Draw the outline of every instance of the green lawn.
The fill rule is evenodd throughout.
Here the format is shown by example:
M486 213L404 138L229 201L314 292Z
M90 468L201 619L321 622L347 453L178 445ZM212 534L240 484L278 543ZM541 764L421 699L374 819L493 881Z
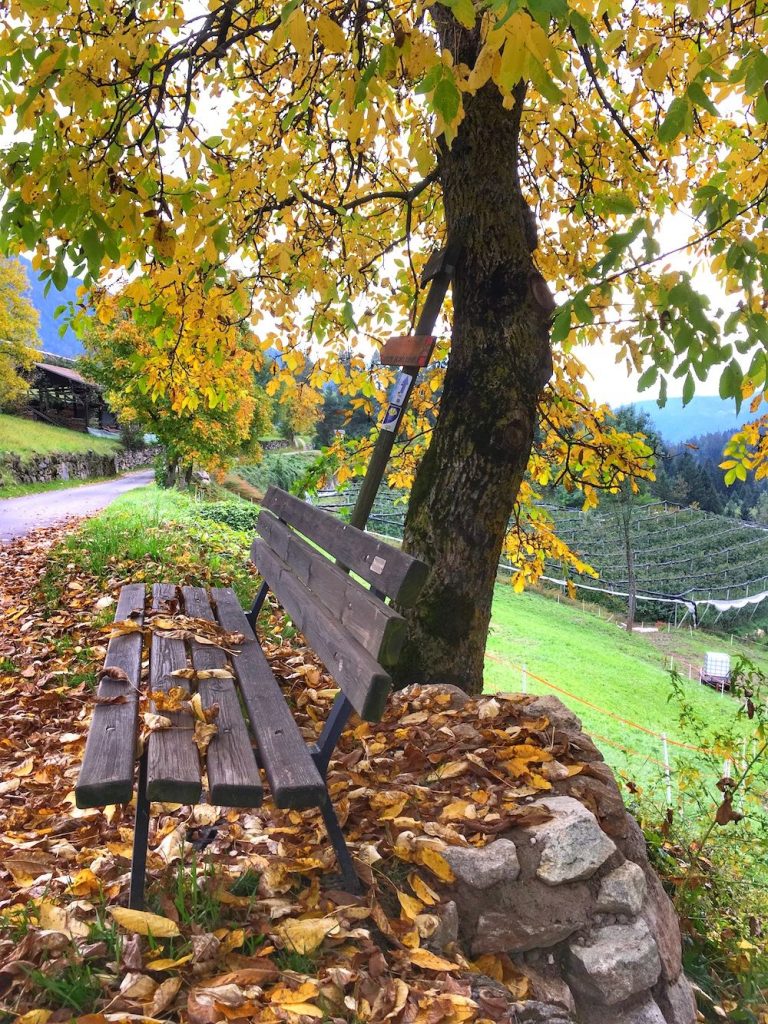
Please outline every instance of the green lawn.
M40 454L59 453L75 453L93 451L99 454L110 454L120 449L118 442L63 428L56 427L26 419L5 414L0 414L0 455L11 454L24 458Z
M684 669L684 693L691 712L689 722L682 722L680 703L673 699L669 673L664 667L672 653L678 666L699 663L704 651L724 649L722 638L685 629L661 634L629 634L595 610L584 610L572 602L560 602L533 591L517 595L507 583L497 584L486 661L486 691L519 691L525 665L528 692L557 695L580 717L611 765L632 777L657 781L661 775L662 741L657 734L666 733L670 740L700 747L712 747L718 735L734 729L739 733L748 731L746 720L737 719L738 701L699 684L696 672L689 683ZM727 648L732 655L744 654L768 672L768 653L751 645L735 643ZM704 760L694 753L670 744L670 757L673 767Z

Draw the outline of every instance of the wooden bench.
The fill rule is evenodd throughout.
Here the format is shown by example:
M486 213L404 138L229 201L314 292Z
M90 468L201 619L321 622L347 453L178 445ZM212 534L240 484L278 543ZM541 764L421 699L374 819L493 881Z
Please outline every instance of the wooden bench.
M115 634L110 641L75 795L79 809L129 802L133 798L142 656L147 635L150 639L148 691L166 691L180 685L199 692L203 708L218 704L217 730L202 761L195 744L193 714L187 710L163 712L173 726L151 733L139 762L129 903L134 909L143 907L150 805L152 800L192 805L202 798L202 772L206 772L209 800L216 805L243 807L259 806L264 796L263 770L272 800L279 808L320 809L347 888L359 892L359 882L328 792L326 777L331 755L352 711L368 721L380 719L392 683L385 667L396 662L405 634L405 620L385 599L407 608L415 602L426 578L426 565L273 486L265 497L250 555L264 582L247 616L231 589L212 589L210 596L201 588L156 584L152 589L151 613L182 623L179 614L216 623L225 633L241 635L225 649L193 638L174 635L180 631L155 629L145 618L145 586L135 583L121 588L115 618ZM339 692L317 744L306 745L254 633L257 615L270 589L339 686ZM203 676L194 682L172 674L190 666ZM208 672L229 669L230 677Z

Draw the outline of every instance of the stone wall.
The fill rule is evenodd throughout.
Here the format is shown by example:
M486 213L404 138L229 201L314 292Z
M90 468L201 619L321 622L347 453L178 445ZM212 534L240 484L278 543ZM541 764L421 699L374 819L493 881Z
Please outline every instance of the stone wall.
M287 439L272 439L268 440L260 440L259 444L264 451L279 451L293 448L291 441Z
M11 455L5 455L0 464L0 471L4 477L8 475L20 483L34 483L58 480L81 479L85 480L94 477L110 477L122 472L151 464L161 449L154 447L136 451L122 451L108 455L100 455L94 452L46 454L24 459Z
M624 808L614 777L575 716L556 698L536 697L523 704L525 717L546 716L552 728L552 751L576 748L584 768L573 776L555 760L549 765L552 790L530 799L550 816L541 823L508 831L483 846L446 846L441 852L453 870L456 881L445 886L432 948L443 951L454 942L475 961L484 954L506 954L528 982L526 997L515 1002L507 989L490 978L481 978L481 999L507 1003L493 1019L526 1024L695 1024L696 1012L692 989L682 970L680 929L673 906L649 863L641 828Z

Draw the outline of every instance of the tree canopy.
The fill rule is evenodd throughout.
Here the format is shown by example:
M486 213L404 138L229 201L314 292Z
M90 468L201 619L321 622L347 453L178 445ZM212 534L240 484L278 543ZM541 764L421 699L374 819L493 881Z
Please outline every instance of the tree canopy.
M29 385L23 371L31 369L36 358L40 343L37 332L38 314L26 295L28 283L24 269L18 260L0 259L0 409L14 408L26 395Z
M621 4L618 0L448 0L386 4L370 0L269 0L257 5L218 0L199 7L155 0L53 3L13 0L0 36L0 123L19 132L0 159L4 197L0 231L10 250L35 250L35 264L60 287L72 268L91 282L122 276L122 301L151 343L139 358L149 392L181 410L191 401L184 373L167 374L168 354L203 377L223 359L231 379L206 397L211 404L234 402L250 361L229 358L240 322L251 321L265 346L280 349L284 374L297 374L313 350L317 383L330 380L382 401L391 376L364 372L368 346L412 326L421 294L419 275L432 248L450 238L461 247L453 282L451 343L436 427L430 430L434 379L418 389L407 438L431 437L412 492L405 544L435 567L410 654L446 679L465 627L472 635L469 674L477 679L489 612L491 573L515 502L520 513L519 552L535 569L537 545L555 543L547 525L524 511L539 483L561 478L595 501L594 490L643 469L642 441L609 427L605 409L594 408L574 344L602 340L664 396L669 377L681 378L686 399L708 373L719 372L723 397L761 399L766 380L768 57L768 18L764 1ZM451 583L478 547L487 554L482 580ZM766 427L757 425L736 454L737 465L752 464ZM350 347L357 353L348 377L337 354ZM457 621L437 620L446 603L457 609ZM443 638L431 647L416 636L425 631ZM670 224L675 237L667 253L660 246ZM484 509L482 521L465 518L472 506Z

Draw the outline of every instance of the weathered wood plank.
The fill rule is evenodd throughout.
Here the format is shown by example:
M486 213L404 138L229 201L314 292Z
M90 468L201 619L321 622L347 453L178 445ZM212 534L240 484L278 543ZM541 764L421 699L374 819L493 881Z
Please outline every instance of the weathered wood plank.
M283 561L287 563L295 574L322 602L373 657L385 665L395 664L405 639L406 625L402 616L388 606L371 591L360 584L322 553L313 548L289 527L267 511L262 511L256 528L262 537Z
M229 632L239 632L245 636L244 642L232 648L234 669L248 712L251 728L257 741L260 758L268 779L273 801L278 807L299 809L320 806L327 800L327 790L269 665L232 590L215 588L211 592L220 625Z
M427 566L420 561L387 544L377 540L364 532L346 524L329 513L313 507L278 488L270 486L262 504L289 525L312 540L346 567L403 607L410 607L415 603L427 577Z
M372 656L347 631L294 574L287 564L280 559L264 541L257 540L252 547L252 557L260 572L279 601L302 632L362 718L372 721L378 721L383 711L387 696L391 688L391 679Z
M138 717L138 704L143 636L141 630L117 636L110 640L104 667L118 669L127 674L128 682L102 677L97 694L100 699L125 698L117 704L96 704L87 739L83 762L75 789L77 808L100 807L108 804L125 803L132 800ZM115 622L128 620L143 626L145 587L140 584L130 584L121 589L115 615Z
M218 703L219 711L216 721L218 729L207 750L207 770L211 803L227 806L254 807L262 802L263 792L258 769L239 702L234 679L230 678L198 679L198 689L205 709ZM193 666L197 672L227 668L227 656L221 648L191 640ZM186 614L215 622L206 592L201 588L184 587L182 591Z
M194 742L194 723L192 713L161 711L163 715L171 720L173 728L153 732L148 739L147 793L150 800L187 804L199 802L202 788L198 750ZM171 675L174 671L185 668L187 664L185 646L183 639L173 639L154 633L151 640L150 667L150 688L154 691L167 691L174 687L189 687L186 680ZM173 584L154 584L153 590L152 612L161 611L163 603L176 598L177 588ZM157 712L155 704L152 709Z

